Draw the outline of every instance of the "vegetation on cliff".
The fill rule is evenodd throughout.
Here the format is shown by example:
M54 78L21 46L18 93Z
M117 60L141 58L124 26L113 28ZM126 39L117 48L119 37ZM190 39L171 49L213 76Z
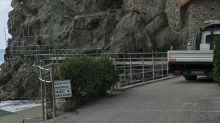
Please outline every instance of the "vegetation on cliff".
M214 80L218 83L220 84L220 37L216 38L214 43L215 43L214 57L214 61L213 59L214 63Z

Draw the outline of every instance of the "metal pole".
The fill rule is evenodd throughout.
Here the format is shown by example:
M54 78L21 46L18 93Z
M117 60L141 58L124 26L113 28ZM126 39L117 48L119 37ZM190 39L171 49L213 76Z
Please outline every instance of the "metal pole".
M144 61L145 63L144 58L143 56L142 58L143 64L142 69L143 67L142 71L143 75L143 82L145 79L145 68Z
M53 74L53 70L54 64L50 70L50 75L52 86L52 90L53 104L53 118L57 117L56 116L56 102L55 95L54 82Z
M125 64L123 65L124 71L124 83L126 80L126 65L125 61L126 63L125 58L125 54L124 56L123 63Z
M155 78L155 68L154 63L155 65L154 60L154 52L152 52L152 69L153 81Z
M163 59L164 57L162 53L161 59L161 63L162 67L161 65L162 69L161 67L162 71L161 72L163 78L164 76L163 77L164 73L163 71L164 69Z
M43 62L44 70L44 93L45 97L44 95L45 99L45 120L47 120L47 91L46 78L46 73L45 66L45 62Z
M115 70L117 73L117 58L115 58ZM118 89L117 83L116 85L114 85L113 89L116 90ZM120 75L120 79L121 81L121 77Z
M57 69L59 74L59 79L61 80L62 77L61 76L60 68L59 67L59 62L57 53L57 49L55 47L55 52L57 65Z
M45 120L45 116L44 107L45 109L44 104L44 95L43 90L44 92L43 87L43 82L41 80L41 94L42 108L42 114L43 120ZM41 78L42 71L40 68L40 76Z
M167 69L166 67L167 73L166 73L168 77L169 71L168 60L169 54L167 52L166 56L167 54L166 58L167 60L166 65Z
M133 80L133 76L132 65L132 60L130 56L130 82L134 81Z

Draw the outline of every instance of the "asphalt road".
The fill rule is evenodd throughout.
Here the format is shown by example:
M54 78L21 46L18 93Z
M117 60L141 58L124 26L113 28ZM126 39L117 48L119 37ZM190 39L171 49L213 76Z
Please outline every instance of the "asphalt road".
M71 113L63 115L52 121L49 123L220 123L220 87L209 79L205 78L200 78L196 81L186 81L181 77L175 78L134 88L124 91L119 94L103 99L96 101L86 105L79 109L77 114L75 113Z

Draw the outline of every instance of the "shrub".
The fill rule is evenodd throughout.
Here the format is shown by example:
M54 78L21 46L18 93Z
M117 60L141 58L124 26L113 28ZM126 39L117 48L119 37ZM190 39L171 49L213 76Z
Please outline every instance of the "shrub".
M214 80L220 84L220 37L216 38L215 38L214 42L215 46L214 55L213 61L214 65Z
M101 96L106 95L108 90L110 90L113 85L119 80L119 77L116 73L114 69L114 65L113 65L112 61L106 58L98 58L83 56L78 56L76 57L68 58L65 60L60 64L60 68L62 79L71 79L73 97L71 101L76 103L76 105L80 103L84 98L92 98Z

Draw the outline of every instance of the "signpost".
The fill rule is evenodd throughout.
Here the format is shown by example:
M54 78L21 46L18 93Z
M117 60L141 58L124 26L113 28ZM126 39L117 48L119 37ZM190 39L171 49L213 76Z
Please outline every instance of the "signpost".
M59 100L63 100L63 99L72 97L71 80L54 81L53 69L53 65L52 63L52 67L46 69L46 67L44 64L43 67L42 67L38 65L38 66L34 64L33 66L39 68L40 72L39 79L41 82L41 94L42 104L43 120L47 120L47 106L44 105L48 102L46 101L44 101L47 99L46 95L46 83L51 83L52 85L52 93L51 91L53 98L53 117L56 117L56 99ZM49 71L50 75L50 80L46 80L46 71ZM43 64L45 63L43 62L42 62ZM44 85L43 83L44 81ZM43 99L45 98L45 100ZM45 72L42 72L43 71Z
M68 98L72 97L71 81L72 80L62 80L60 81L54 81L54 85L55 97L57 99L64 98Z

